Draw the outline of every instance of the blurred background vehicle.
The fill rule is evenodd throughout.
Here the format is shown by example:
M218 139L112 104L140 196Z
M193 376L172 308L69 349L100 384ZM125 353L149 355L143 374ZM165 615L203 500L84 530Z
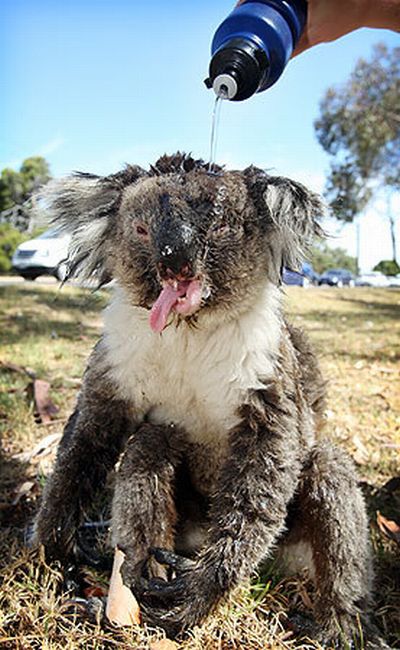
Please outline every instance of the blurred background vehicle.
M377 271L372 271L370 272L364 273L357 277L355 282L356 286L379 287L389 287L389 281L388 277L381 272Z
M284 285L298 286L307 287L311 284L310 283L309 279L301 273L288 269L284 268L282 278Z
M400 274L398 274L394 276L389 276L388 279L389 283L389 287L400 287Z
M283 273L283 283L287 285L291 285L307 287L311 284L317 285L319 280L319 275L315 271L312 266L309 262L303 263L301 272L294 271L286 268L284 268Z
M351 272L346 269L329 269L322 274L319 279L319 285L326 285L340 287L346 286L353 287L355 286L355 277Z
M68 248L70 241L70 235L65 233L61 233L57 228L47 230L36 238L24 242L18 246L12 258L12 265L13 271L17 273L27 280L34 280L41 275L52 275L61 280L64 280L67 268L66 261L68 254Z

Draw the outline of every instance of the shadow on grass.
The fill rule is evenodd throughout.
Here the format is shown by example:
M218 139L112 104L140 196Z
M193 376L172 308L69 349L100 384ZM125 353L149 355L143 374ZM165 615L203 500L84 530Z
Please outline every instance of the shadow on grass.
M56 311L78 311L84 313L92 312L98 313L104 308L108 301L108 295L106 291L101 291L95 293L89 290L77 289L76 293L64 292L62 288L52 290L37 288L0 287L0 300L4 299L9 302L14 298L15 304L20 304L25 296L32 300L37 304L42 304Z
M37 312L27 310L22 314L8 316L4 321L2 329L2 343L5 345L11 345L15 343L22 343L27 339L37 340L38 339L44 339L43 345L46 339L65 339L71 341L75 341L83 336L94 339L99 336L99 328L87 325L78 320L70 321L66 322L61 320L48 318L44 315L38 315Z
M400 315L400 305L390 304L383 305L383 310L381 303L376 303L373 307L351 312L344 310L316 310L310 309L303 317L304 322L313 322L314 320L325 324L330 327L339 323L346 330L350 324L362 323L364 321L376 321L378 322L392 320L398 322ZM360 303L365 307L365 302Z
M391 302L391 303L379 301L363 300L359 298L345 296L347 297L342 297L343 302L364 307L363 313L368 314L370 318L374 314L378 315L386 320L389 319L398 320L400 315L400 308L398 302ZM397 296L400 300L400 290L397 294ZM356 312L357 315L360 312Z
M18 499L18 487L26 483L27 480L32 481L32 475L28 463L20 461L14 457L8 456L0 445L0 535L2 536L10 527L15 529L21 543L25 543L27 528L33 517L35 510L35 499L28 499L23 497Z
M386 538L376 524L378 511L387 519L394 521L400 526L400 476L394 476L381 487L365 482L361 485L367 505L371 523L374 552L375 578L374 583L375 605L374 612L375 618L387 641L392 648L400 648L400 546Z
M400 353L395 352L387 349L383 350L379 349L374 350L366 345L366 347L355 352L344 349L336 349L332 350L332 353L335 358L341 358L355 363L363 360L369 363L389 363L393 364L400 360Z

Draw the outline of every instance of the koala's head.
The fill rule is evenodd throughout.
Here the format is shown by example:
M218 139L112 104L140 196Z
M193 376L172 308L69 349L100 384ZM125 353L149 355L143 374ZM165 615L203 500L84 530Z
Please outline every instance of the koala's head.
M99 286L115 277L130 295L132 303L150 309L150 324L155 331L162 331L171 318L195 320L200 312L219 311L238 313L252 305L267 282L279 284L283 267L298 268L313 237L322 233L316 219L322 214L322 206L318 197L299 184L281 177L273 177L253 166L243 171L222 171L210 174L206 164L179 153L172 157L163 156L148 172L134 165L117 174L102 178L97 176L82 174L51 182L45 191L45 197L53 216L53 221L72 234L69 261L69 277L94 278Z

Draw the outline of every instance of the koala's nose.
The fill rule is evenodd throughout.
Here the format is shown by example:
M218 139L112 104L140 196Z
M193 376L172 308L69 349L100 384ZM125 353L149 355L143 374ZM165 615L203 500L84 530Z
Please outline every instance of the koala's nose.
M174 219L168 218L163 221L156 238L156 246L157 250L156 261L158 269L161 275L167 276L181 276L182 279L191 277L193 274L194 261L196 253L195 234L193 228L189 225L183 222L179 222Z
M157 267L161 276L166 278L177 277L182 280L188 279L193 277L193 267L191 262L188 258L186 254L179 253L175 254L165 254L157 263Z

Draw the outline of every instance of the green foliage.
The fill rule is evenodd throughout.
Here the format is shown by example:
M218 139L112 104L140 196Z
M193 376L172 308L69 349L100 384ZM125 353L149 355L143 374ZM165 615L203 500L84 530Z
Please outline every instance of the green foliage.
M352 222L354 218L367 204L371 197L371 191L364 182L360 179L351 162L339 163L340 164L331 163L331 168L326 187L326 194L330 202L330 206L335 217L340 220L347 222Z
M355 216L361 212L377 190L383 187L389 187L397 191L400 187L400 47L390 49L382 44L375 46L370 61L360 58L348 80L343 85L328 89L320 105L320 115L315 124L316 135L324 150L332 157L331 170L327 186L327 197L337 217L345 221L352 221Z
M0 181L0 212L1 220L9 222L20 230L26 230L30 224L29 201L33 193L42 185L50 179L50 175L49 166L46 160L39 156L26 158L18 171L6 168L1 172Z
M24 160L21 166L20 171L23 180L25 195L28 197L36 190L50 179L50 175L49 166L46 160L43 157L38 156L34 157L31 157Z
M372 269L375 271L379 271L389 276L394 276L400 273L400 265L394 260L382 260Z
M315 271L320 274L330 268L342 268L347 269L353 273L357 273L357 262L356 258L349 256L345 250L339 247L335 248L329 247L326 242L320 242L312 247L310 257L310 261Z
M19 231L8 224L2 223L4 224L0 224L0 273L8 273L11 269L11 259L14 252L18 245L26 238Z
M0 182L0 211L6 210L11 208L16 204L23 202L24 192L24 186L23 179L20 173L6 167L1 173Z

